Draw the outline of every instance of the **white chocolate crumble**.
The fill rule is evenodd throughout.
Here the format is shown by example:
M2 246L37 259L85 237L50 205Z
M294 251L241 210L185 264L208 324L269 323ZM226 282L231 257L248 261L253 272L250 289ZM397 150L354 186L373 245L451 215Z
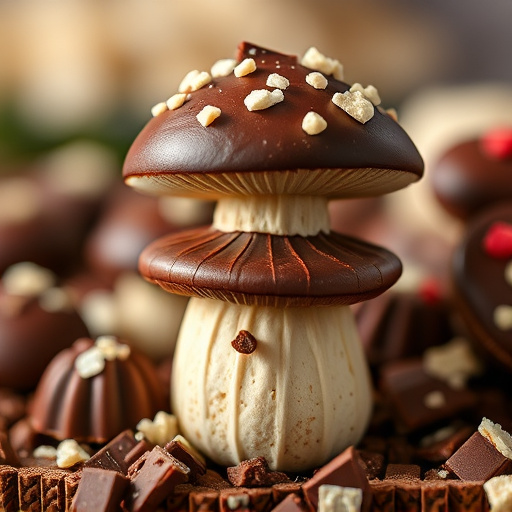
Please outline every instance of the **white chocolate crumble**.
M156 117L164 112L168 110L168 108L166 102L159 102L151 108L151 113L153 117Z
M344 487L336 485L324 484L319 487L318 494L318 512L358 512L361 510L363 494L362 489L351 487Z
M21 262L12 265L6 269L2 277L2 283L5 293L11 295L17 295L26 297L37 296L49 289L55 286L56 280L56 276L52 271L31 262Z
M324 118L317 113L310 110L304 117L302 123L302 127L303 131L310 135L316 135L324 131L327 127L327 123Z
M220 59L213 64L211 68L210 73L213 78L223 77L227 76L232 73L236 66L236 59Z
M355 83L350 87L350 92L354 92L358 91L362 93L369 101L371 101L374 106L378 106L381 102L381 99L377 90L373 85L369 85L365 88L359 83Z
M284 96L283 92L279 89L275 89L274 91L269 91L265 89L260 89L258 90L254 90L244 99L244 103L249 111L262 110L270 107L284 100Z
M301 63L304 66L328 75L333 75L336 80L343 80L343 67L339 61L325 56L314 47L310 47L302 58Z
M507 432L502 429L501 425L497 424L484 417L481 422L478 428L478 432L492 444L498 452L509 459L512 459L512 436Z
M178 435L178 426L177 419L175 416L164 411L158 411L153 420L146 418L140 420L136 427L137 429L135 436L137 440L141 440L144 438L153 443L162 446L164 446Z
M87 461L91 456L73 439L66 439L59 444L56 451L57 466L60 468L68 468L78 463Z
M192 70L186 75L178 87L178 91L181 93L187 93L199 90L200 89L212 81L212 77L208 72L204 71Z
M183 105L187 99L188 94L184 93L177 93L173 95L166 101L166 105L169 110L175 110Z
M338 92L333 95L332 102L360 123L364 124L374 116L374 105L367 99L364 96L361 92L357 91L353 92L347 91L343 93Z
M128 345L117 342L116 338L112 336L99 336L92 347L78 355L75 361L74 366L78 373L84 380L98 375L104 370L106 361L121 360L126 360L130 355L131 351Z
M315 71L308 74L305 79L307 83L316 89L325 89L328 84L328 80L322 73Z
M242 77L254 72L257 68L255 61L251 58L246 58L235 67L233 71L236 77Z
M207 105L195 116L202 126L207 127L216 119L221 115L221 109L217 107L211 105Z
M273 73L268 76L266 83L267 86L283 90L285 90L290 84L289 80L285 77L276 73Z
M512 329L512 306L503 304L497 306L494 311L493 317L495 325L502 331L506 331Z
M493 512L510 512L512 509L512 475L499 475L491 478L484 483L483 487L490 505Z

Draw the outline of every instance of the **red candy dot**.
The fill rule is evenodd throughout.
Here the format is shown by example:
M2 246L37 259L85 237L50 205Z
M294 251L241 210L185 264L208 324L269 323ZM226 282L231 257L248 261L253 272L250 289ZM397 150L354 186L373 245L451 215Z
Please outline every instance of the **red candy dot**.
M482 148L489 157L501 160L512 157L512 128L499 128L487 132L481 139Z
M484 238L483 243L484 249L489 256L496 258L512 258L512 224L504 222L496 222L490 226Z

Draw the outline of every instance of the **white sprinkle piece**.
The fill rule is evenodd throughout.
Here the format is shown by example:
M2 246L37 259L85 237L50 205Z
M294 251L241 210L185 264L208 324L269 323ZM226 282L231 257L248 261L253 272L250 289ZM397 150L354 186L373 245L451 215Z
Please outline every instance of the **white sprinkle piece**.
M460 336L442 345L428 348L424 353L422 361L424 370L428 375L446 382L454 389L463 389L468 379L481 373L483 369L482 365L474 353L468 341Z
M168 110L168 108L166 102L159 102L151 108L151 113L153 117L156 117L164 112Z
M41 445L34 449L33 453L33 457L38 458L44 458L52 460L55 460L57 456L57 449L53 446L45 445Z
M142 434L146 439L152 443L164 446L178 435L178 425L176 417L163 411L158 411L153 420L146 418L140 420L136 427L138 435Z
M169 110L175 110L182 106L185 102L187 99L187 94L185 93L177 93L173 95L166 101L166 105Z
M374 106L378 106L381 102L379 94L377 90L373 85L369 85L365 88L359 83L355 83L350 87L350 92L360 91L364 96L364 97L371 101Z
M42 267L30 262L21 262L12 265L6 269L2 277L2 283L5 293L12 295L16 295L28 297L32 297L37 296L54 286L56 282L56 277L54 273L48 269Z
M196 117L202 126L207 127L216 119L221 115L221 109L215 106L207 105L198 113Z
M214 63L210 70L211 76L215 78L219 77L223 77L227 76L232 73L236 65L236 59L220 59Z
M105 359L103 354L97 346L94 346L89 349L79 354L75 360L75 368L80 376L84 379L90 378L100 374L105 369Z
M282 91L278 89L276 89L272 92L265 89L258 90L254 90L244 99L244 103L249 111L262 110L270 107L284 100L284 95Z
M499 475L491 478L484 483L483 487L490 505L492 512L510 512L512 509L512 475Z
M359 122L363 124L370 120L374 115L374 107L372 103L363 96L363 94L358 91L354 92L347 91L343 93L336 93L333 95L332 102L348 114Z
M362 502L362 489L358 488L337 486L337 485L324 484L319 487L318 502L318 512L358 512L361 510Z
M87 461L91 456L73 439L66 439L59 444L56 451L57 466L60 468L68 468L80 462Z
M512 306L508 305L500 305L495 308L493 316L495 325L502 331L507 331L512 329Z
M285 77L276 73L273 73L268 76L266 83L267 86L284 90L290 85L289 80Z
M326 88L328 84L328 80L326 78L322 73L315 71L308 74L305 79L307 83L316 89L322 89L322 90Z
M247 508L250 502L248 494L240 494L238 495L229 495L226 501L227 507L231 510L236 510L240 508Z
M304 55L301 61L301 64L314 70L319 71L327 75L333 75L336 80L343 80L343 67L339 61L325 56L314 47L310 47Z
M436 390L437 391L432 391L428 393L424 396L424 405L429 409L438 409L442 407L446 404L446 398L443 392Z
M257 67L254 59L250 58L246 58L241 62L234 68L234 73L236 77L242 77L247 75L255 71Z
M310 110L304 117L302 123L302 127L303 131L310 135L316 135L324 131L327 127L327 123L324 118L317 113Z
M478 432L490 442L495 448L498 451L505 457L512 460L512 437L509 433L502 429L501 425L494 423L487 418L483 418L478 428Z
M186 75L179 85L178 90L181 93L187 93L199 90L200 89L212 81L212 77L208 72L204 71L192 70Z
M505 277L505 281L506 281L508 285L512 286L512 260L506 265L504 275Z

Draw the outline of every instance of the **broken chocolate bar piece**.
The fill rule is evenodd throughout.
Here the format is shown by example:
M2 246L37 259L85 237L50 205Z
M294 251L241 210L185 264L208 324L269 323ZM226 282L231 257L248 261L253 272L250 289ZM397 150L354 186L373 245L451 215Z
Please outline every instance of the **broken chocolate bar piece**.
M176 485L187 482L190 469L173 457L159 446L155 446L151 451L146 453L141 457L129 468L128 475L131 481L130 488L125 503L125 507L131 512L149 512L155 510L173 491Z
M121 510L121 502L129 486L129 479L116 470L112 470L95 468L84 468L81 480L73 502L73 512L117 512Z
M256 457L256 458L245 460L236 466L227 468L227 475L230 482L237 487L257 487L270 486L277 483L283 483L291 481L285 473L270 470L267 462L264 457Z
M182 436L176 436L173 440L166 444L165 449L168 453L184 464L190 469L189 478L192 482L196 480L198 476L206 474L206 464L204 460L186 441Z
M493 444L477 431L445 462L445 468L462 480L475 481L485 481L494 476L501 475L512 470L512 460L507 457L498 451Z
M132 460L130 464L125 459L130 452L137 444L137 442L132 431L128 429L119 434L96 453L84 464L85 467L92 468L98 468L108 470L114 470L126 475L129 467L134 461Z
M311 479L305 482L302 487L306 499L309 504L317 510L318 504L318 494L320 486L326 484L336 485L344 487L353 487L363 489L363 502L366 503L371 499L371 493L369 483L365 473L364 464L359 455L353 446L351 446L320 469L313 475Z

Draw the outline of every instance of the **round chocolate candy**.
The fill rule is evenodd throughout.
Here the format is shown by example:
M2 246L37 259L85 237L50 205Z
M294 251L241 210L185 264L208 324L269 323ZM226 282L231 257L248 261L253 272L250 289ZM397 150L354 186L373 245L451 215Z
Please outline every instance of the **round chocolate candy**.
M497 361L512 369L512 203L502 203L484 211L471 222L463 239L454 256L453 267L454 288L457 306L465 326L474 339Z
M439 201L446 210L455 216L465 220L486 207L498 202L512 199L512 151L507 150L507 143L512 148L512 129L488 132L481 138L463 142L448 150L431 170L430 177L435 194Z

